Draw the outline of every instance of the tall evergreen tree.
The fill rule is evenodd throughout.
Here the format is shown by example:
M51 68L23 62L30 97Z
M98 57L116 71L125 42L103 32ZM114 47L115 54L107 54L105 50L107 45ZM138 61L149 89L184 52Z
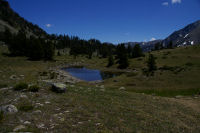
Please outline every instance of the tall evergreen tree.
M132 54L132 48L130 44L128 44L127 53L128 53L128 57L131 58Z
M110 55L108 59L108 62L107 67L109 67L113 65L114 65L114 59L112 55Z
M143 53L141 48L139 44L136 44L133 49L132 53L132 57L135 58L137 58L143 56Z
M116 55L117 63L119 64L118 68L123 69L127 68L129 65L127 53L127 51L124 44L121 44L117 46Z
M148 71L152 73L156 70L157 70L156 61L154 60L156 60L154 56L152 55L154 54L149 54L149 57L147 62L148 70Z

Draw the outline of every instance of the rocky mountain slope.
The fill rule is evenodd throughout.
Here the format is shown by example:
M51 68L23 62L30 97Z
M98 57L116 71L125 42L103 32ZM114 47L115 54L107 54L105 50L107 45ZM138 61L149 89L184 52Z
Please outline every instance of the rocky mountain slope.
M12 33L16 33L18 30L22 29L26 31L28 35L29 34L31 35L44 36L48 34L42 29L38 26L29 22L23 18L18 14L14 11L12 10L8 2L4 0L0 0L0 32L6 31L5 30L7 27Z
M200 20L198 21L197 21L193 23L188 25L184 28L180 30L176 31L173 33L163 41L164 46L165 45L168 45L170 41L172 41L174 46L189 45L199 44L200 42Z
M156 43L162 43L164 47L167 47L171 41L173 44L173 46L177 46L178 47L187 45L191 45L200 44L200 20L188 25L184 28L180 30L176 31L170 35L170 36L163 40L158 40L146 42L129 42L124 44L128 45L130 45L129 44L133 46L136 44L140 44L144 52L150 51L154 49Z

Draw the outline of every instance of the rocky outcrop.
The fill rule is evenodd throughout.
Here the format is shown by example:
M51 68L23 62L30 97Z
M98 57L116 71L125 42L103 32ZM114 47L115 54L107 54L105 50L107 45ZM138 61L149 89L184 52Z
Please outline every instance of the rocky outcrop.
M67 89L66 85L62 83L53 83L52 85L52 89L51 87L52 91L53 91L57 93L65 93Z
M0 111L4 112L5 113L17 113L18 111L18 109L13 105L6 105L1 107L0 106Z

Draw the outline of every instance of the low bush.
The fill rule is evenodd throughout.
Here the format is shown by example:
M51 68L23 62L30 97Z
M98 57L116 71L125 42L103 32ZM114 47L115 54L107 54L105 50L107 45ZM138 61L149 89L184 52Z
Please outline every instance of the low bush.
M53 73L50 73L50 79L54 79L57 78L57 74L55 72L51 72Z
M9 86L6 84L0 84L0 88L3 88Z
M48 72L44 71L42 72L40 72L40 76L47 76L48 74Z
M15 85L13 89L17 91L23 90L28 88L28 84L26 83L17 83L19 84Z
M31 92L38 92L40 88L39 86L35 85L31 86L30 86L28 90Z

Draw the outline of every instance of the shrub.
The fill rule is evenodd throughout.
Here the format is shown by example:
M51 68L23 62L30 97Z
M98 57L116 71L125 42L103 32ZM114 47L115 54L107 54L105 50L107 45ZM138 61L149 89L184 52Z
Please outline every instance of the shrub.
M154 54L150 54L147 62L147 65L149 72L153 72L153 71L157 70L156 61L155 62L156 58L152 55Z
M23 90L28 88L28 84L26 83L18 83L18 84L14 86L14 90L18 91Z
M3 88L9 86L5 84L0 84L0 88Z
M107 67L109 67L113 65L114 65L114 59L112 55L110 55L108 59L108 63Z
M53 73L50 73L50 79L54 79L57 78L57 74L55 72L51 72Z
M44 71L45 72L41 72L40 75L41 76L47 76L48 74L48 72Z
M38 87L40 86L34 85L29 87L29 91L34 92L38 92L40 88Z

